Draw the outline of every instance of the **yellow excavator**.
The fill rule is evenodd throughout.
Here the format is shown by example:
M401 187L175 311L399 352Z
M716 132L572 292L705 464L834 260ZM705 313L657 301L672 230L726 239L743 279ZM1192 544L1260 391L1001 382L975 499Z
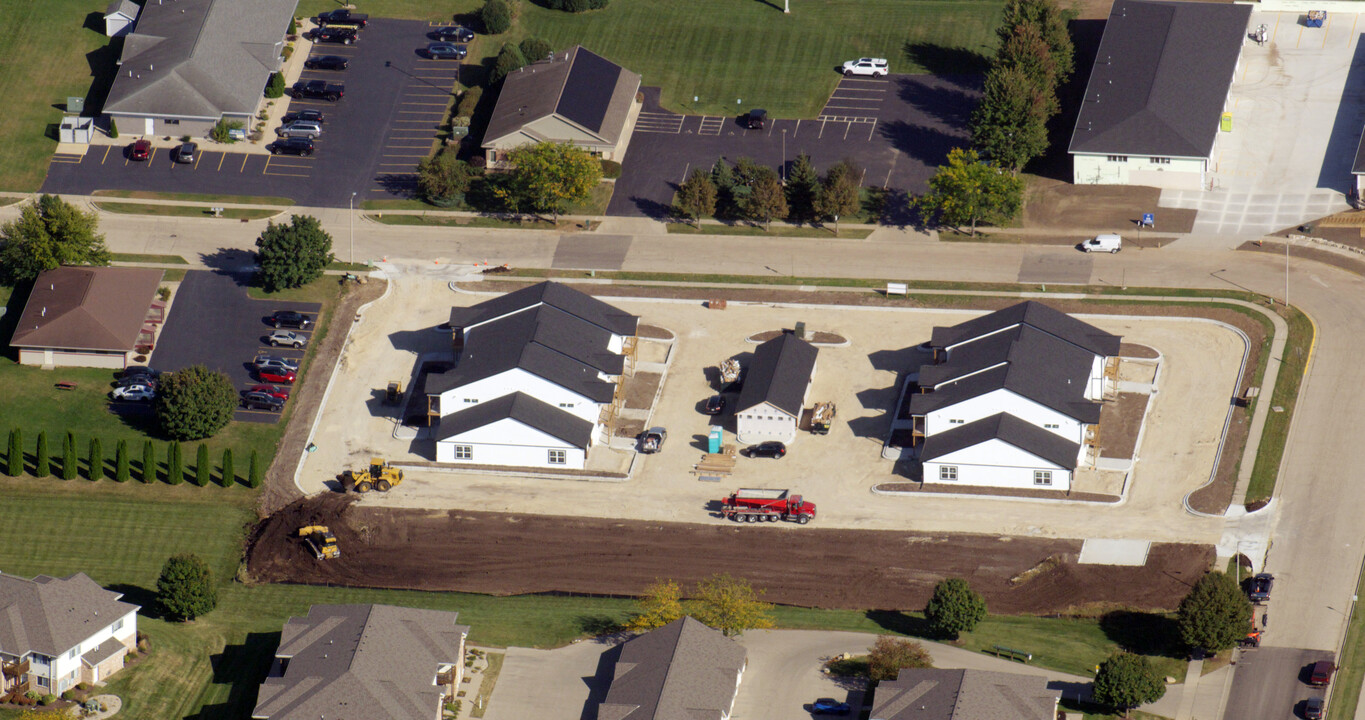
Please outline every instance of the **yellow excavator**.
M361 470L346 470L342 476L342 489L349 490L353 488L356 492L365 493L375 490L386 492L403 481L403 471L399 469L388 466L383 458L371 458L369 466Z
M340 550L334 535L327 526L313 525L300 528L298 534L313 553L317 559L334 559L340 557Z

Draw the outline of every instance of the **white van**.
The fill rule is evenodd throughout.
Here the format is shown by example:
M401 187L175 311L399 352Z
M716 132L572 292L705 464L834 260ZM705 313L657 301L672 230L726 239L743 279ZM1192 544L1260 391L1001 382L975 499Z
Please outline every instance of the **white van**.
M1120 235L1116 234L1100 234L1094 238L1084 241L1079 248L1086 252L1101 252L1118 253L1122 248L1122 239Z

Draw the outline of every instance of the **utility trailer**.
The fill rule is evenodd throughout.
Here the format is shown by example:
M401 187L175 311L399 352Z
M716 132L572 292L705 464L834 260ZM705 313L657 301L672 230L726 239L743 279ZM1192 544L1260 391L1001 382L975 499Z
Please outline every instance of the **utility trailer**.
M805 501L801 495L793 495L786 489L743 488L721 501L723 517L739 522L773 522L780 519L806 524L816 516L816 505Z

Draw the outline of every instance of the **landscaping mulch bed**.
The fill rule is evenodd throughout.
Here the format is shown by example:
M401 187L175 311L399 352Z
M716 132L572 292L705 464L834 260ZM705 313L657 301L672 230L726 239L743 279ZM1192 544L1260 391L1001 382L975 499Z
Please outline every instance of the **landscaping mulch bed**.
M642 324L637 327L637 337L656 340L671 341L675 338L675 334L666 328L650 325Z
M624 407L628 409L649 409L652 404L657 393L662 377L661 373L638 372L625 379L625 402Z
M1160 357L1159 351L1144 345L1133 343L1121 343L1119 353L1121 357L1140 359L1156 359Z
M1106 402L1101 406L1100 433L1099 443L1101 450L1101 457L1120 459L1132 458L1136 448L1136 444L1149 399L1148 394L1138 393L1120 393L1117 402Z

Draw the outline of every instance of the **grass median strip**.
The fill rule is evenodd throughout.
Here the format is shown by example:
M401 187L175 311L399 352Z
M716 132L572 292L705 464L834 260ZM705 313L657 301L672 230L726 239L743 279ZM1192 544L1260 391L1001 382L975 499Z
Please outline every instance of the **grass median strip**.
M149 254L113 253L110 261L116 263L132 263L165 264L188 265L188 261L180 255Z
M103 211L120 214L129 214L155 216L186 217L202 217L253 220L273 217L279 214L280 210L245 208L223 208L221 214L215 215L213 209L209 207L122 202L94 202L95 207Z
M1269 499L1273 494L1290 428L1297 403L1299 389L1306 371L1317 328L1305 314L1291 306L1288 313L1281 311L1281 316L1288 314L1289 336L1284 349L1273 395L1270 399L1271 410L1266 419L1246 496L1247 503ZM1266 401L1258 398L1258 402Z
M1337 659L1338 670L1332 686L1330 701L1328 705L1328 720L1351 720L1355 717L1360 698L1360 691L1365 674L1365 615L1357 605L1352 612L1341 651L1341 656ZM1361 574L1355 594L1357 598L1365 591L1365 574Z
M700 228L686 223L668 223L666 227L669 234L741 235L752 236L837 238L866 239L874 230L870 228L842 228L836 237L832 227L799 227L780 224L767 229L760 227L746 225L704 224Z
M292 199L272 196L244 196L220 194L210 194L107 189L94 191L92 195L99 197L134 199L184 201L195 202L285 206L290 206L296 204Z
M581 230L595 228L599 223L592 221L586 222L562 219L556 224L544 219L529 217L509 219L481 216L429 215L390 214L375 213L366 215L367 219L387 225L439 227L457 227L480 228L536 230Z

